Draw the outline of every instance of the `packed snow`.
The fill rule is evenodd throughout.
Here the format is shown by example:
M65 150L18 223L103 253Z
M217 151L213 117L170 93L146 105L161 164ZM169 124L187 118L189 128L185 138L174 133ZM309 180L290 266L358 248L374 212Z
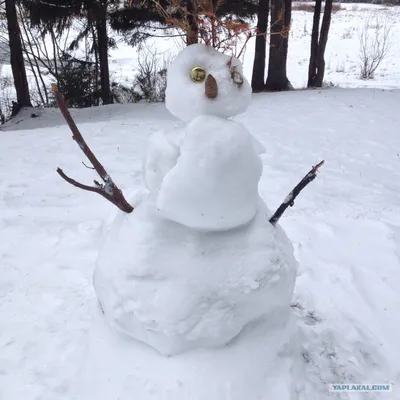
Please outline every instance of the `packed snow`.
M224 347L218 348L213 351L194 351L171 357L163 357L124 337L116 336L97 313L97 317L90 333L90 346L86 355L87 362L81 371L80 384L77 393L78 399L114 399L125 400L135 398L143 400L160 400L191 399L195 400L214 399L234 400L253 399L289 399L297 390L295 380L290 374L294 365L290 350L291 334L294 328L288 324L273 326L265 321L254 326L248 326L244 333L246 340L235 341Z
M241 124L213 116L200 116L187 125L185 139L180 149L180 155L175 166L165 177L160 188L157 200L157 207L166 218L196 229L225 230L243 225L251 221L256 216L259 200L258 183L262 173L262 163L257 153L251 136Z
M262 172L262 162L251 135L241 124L219 117L223 115L230 116L236 111L229 104L229 99L243 111L249 106L251 93L248 81L238 86L233 77L233 71L238 72L239 61L200 44L185 48L171 65L172 72L168 74L167 107L175 109L176 92L184 97L186 105L177 109L187 109L190 115L197 115L191 122L174 132L179 137L176 163L168 170L165 166L170 163L170 145L166 146L165 152L167 160L163 162L165 139L159 143L150 140L150 157L156 156L161 160L150 162L151 166L160 165L160 169L152 169L152 174L165 173L158 191L153 191L137 205L133 213L118 215L100 251L94 277L94 287L103 313L112 326L166 355L172 355L194 349L216 348L224 346L236 338L250 324L265 318L265 335L274 329L279 336L279 328L285 330L291 317L289 305L293 295L297 267L291 243L280 227L274 227L269 223L270 213L259 196L258 185ZM274 342L262 341L267 357L275 359L279 349ZM207 397L217 398L220 388L235 377L236 373L222 381L215 380L217 392L207 393ZM184 392L197 392L198 383L183 380ZM216 91L211 99L207 90L207 81L211 75ZM201 75L192 80L187 76L201 64ZM122 389L114 394L121 400L131 395ZM186 372L186 363L196 364L195 357L191 357L179 367ZM259 377L269 375L269 370L258 365ZM242 383L239 398L244 397L250 388ZM111 368L119 375L131 375L119 368ZM181 397L182 391L173 391L172 398ZM110 346L105 343L96 350L102 354L102 348ZM150 159L147 155L144 166L148 167ZM136 395L143 399L144 393L136 391ZM204 105L197 109L195 103ZM154 145L158 151L151 150Z
M229 55L222 54L211 47L199 44L191 46L179 53L174 61L168 69L168 83L166 91L166 106L171 113L179 119L183 121L191 121L197 116L205 114L210 114L225 118L236 115L246 110L251 99L251 89L248 81L246 79L241 86L232 84L232 72L243 74L242 66L239 60ZM212 75L218 83L218 90L219 94L215 99L211 100L204 96L204 83L193 84L190 77L190 70L195 67L199 67L205 70L206 73Z
M249 226L218 233L197 231L161 218L153 202L147 198L141 202L132 214L119 216L113 225L110 234L100 252L94 279L94 286L106 318L110 321L111 325L168 355L182 352L194 348L218 347L226 344L236 337L247 324L264 316L273 329L278 324L284 325L287 321L290 301L292 297L296 270L292 246L281 229L275 229L268 221L270 214L261 204L256 218Z

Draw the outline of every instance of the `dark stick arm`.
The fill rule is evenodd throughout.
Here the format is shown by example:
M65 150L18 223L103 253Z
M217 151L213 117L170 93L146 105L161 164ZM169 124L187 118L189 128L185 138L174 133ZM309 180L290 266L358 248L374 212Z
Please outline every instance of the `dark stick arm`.
M292 207L296 198L303 189L311 182L316 178L318 170L323 165L325 161L320 161L317 165L312 167L312 168L306 175L295 187L289 194L270 219L269 221L274 227L280 218L289 206Z

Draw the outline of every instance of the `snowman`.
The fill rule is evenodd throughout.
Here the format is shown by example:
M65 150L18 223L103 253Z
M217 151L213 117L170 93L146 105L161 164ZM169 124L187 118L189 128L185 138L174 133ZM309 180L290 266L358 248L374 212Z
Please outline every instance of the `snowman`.
M270 212L257 191L262 171L261 155L265 149L243 126L229 118L245 111L251 102L251 87L243 75L241 61L202 44L190 45L178 55L169 68L165 105L171 113L185 123L182 128L171 132L158 132L151 137L143 166L144 180L149 193L130 214L120 213L115 219L99 253L93 281L100 308L96 326L91 337L91 349L84 382L85 394L80 398L113 399L137 399L260 400L265 398L290 398L291 383L281 377L290 375L291 364L277 362L287 350L292 332L290 304L294 289L297 267L291 243L282 229L269 223ZM284 382L273 389L272 382Z
M248 324L262 318L270 319L271 325L287 321L295 281L296 266L290 242L283 231L269 223L269 212L258 192L258 183L262 173L262 163L259 155L263 150L262 146L240 123L226 119L246 110L251 100L251 87L242 74L242 67L238 59L222 54L213 48L202 44L188 46L179 54L169 68L166 96L166 106L173 115L187 123L181 131L168 134L158 132L151 139L144 165L144 175L149 194L131 214L122 214L115 221L100 253L94 276L94 287L105 318L111 326L135 339L147 344L166 356L198 348L210 348L224 346L238 336Z
M86 144L74 123L59 92L55 90L56 100L73 133L74 138L104 182L89 186L77 182L58 169L58 173L68 182L83 189L99 193L123 211L114 220L99 254L94 275L94 286L100 308L93 305L92 323L81 349L85 349L73 400L320 400L332 398L348 398L347 394L329 393L326 384L350 379L354 382L387 382L391 374L368 327L353 318L347 309L335 309L333 318L317 318L297 301L292 315L289 305L293 295L297 266L290 241L276 222L304 186L313 180L322 162L315 166L292 191L271 219L269 211L258 193L258 184L262 171L261 155L265 149L243 126L229 119L247 109L252 91L243 76L240 61L201 44L188 47L178 55L168 70L167 109L186 124L179 130L157 133L150 139L143 170L147 192L134 210ZM307 293L295 295L303 303L313 304L312 293L303 285Z

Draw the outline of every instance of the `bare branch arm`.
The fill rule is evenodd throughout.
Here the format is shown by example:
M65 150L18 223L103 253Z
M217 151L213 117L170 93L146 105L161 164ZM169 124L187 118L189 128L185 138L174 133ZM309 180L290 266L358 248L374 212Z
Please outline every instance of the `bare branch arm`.
M98 160L87 144L80 132L67 108L63 95L58 90L57 86L53 84L52 89L61 112L70 128L73 134L73 138L92 164L97 173L99 174L104 183L105 184L100 184L94 180L95 186L90 186L82 184L69 177L58 167L57 172L65 181L81 189L98 193L118 207L122 211L129 213L133 211L133 207L128 203L119 187L114 182L111 177L106 171L103 166Z
M312 181L316 178L318 170L324 163L326 161L320 161L317 165L312 167L312 168L307 174L295 187L289 194L270 219L269 221L274 227L280 218L289 206L292 207L296 198L303 189Z
M91 186L83 184L80 183L66 175L61 168L57 168L56 172L65 180L72 185L79 188L84 190L93 192L98 193L102 195L104 195L104 190L102 190L100 186L94 187L96 186Z

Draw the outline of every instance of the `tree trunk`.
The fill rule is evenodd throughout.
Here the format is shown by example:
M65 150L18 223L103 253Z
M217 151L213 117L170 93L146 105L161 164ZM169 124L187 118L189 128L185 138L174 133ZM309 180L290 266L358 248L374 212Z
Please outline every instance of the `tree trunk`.
M96 105L99 106L99 101L100 101L97 91L98 93L99 83L100 82L99 75L99 60L98 51L99 47L98 44L96 31L92 24L91 28L93 40L93 45L95 61L95 68L94 85L96 92ZM90 60L90 55L87 49L86 51L85 60L88 61ZM86 49L90 48L88 47L90 46L86 45Z
M322 87L325 69L325 64L324 55L326 48L329 32L331 21L332 12L332 8L333 0L325 0L325 6L323 18L321 26L321 30L318 49L317 60L317 73L315 83L315 87Z
M317 49L317 52L315 58L315 67L314 74L308 86L315 87L322 87L325 69L325 64L324 55L327 43L331 20L332 12L332 0L325 0L325 7Z
M291 0L271 0L271 23L270 46L269 57L268 74L266 82L266 89L275 91L288 90L292 88L287 76L286 63L287 65L288 41L288 37L291 18Z
M30 99L29 89L26 72L23 55L21 38L16 9L15 0L5 0L5 6L8 30L10 51L10 60L17 97L17 107L13 107L13 114L16 114L21 107L32 107Z
M253 92L259 92L265 90L265 73L266 51L266 38L268 22L268 16L269 12L270 0L259 0L258 11L258 16L257 33L255 45L255 53L253 67L252 81L251 83Z
M188 21L189 29L186 36L186 42L187 46L198 43L198 35L197 10L197 1L199 0L188 0L187 6L187 10L188 14L187 17Z
M307 86L312 88L317 72L317 55L318 51L319 29L320 19L322 0L316 0L315 5L313 18L313 22L311 40L311 45L309 66L308 77L308 81Z
M98 52L100 68L100 73L101 95L102 100L103 104L109 104L113 103L111 92L109 71L108 48L107 19L107 7L106 3L101 2L96 11L97 11L95 15L96 21L96 27L98 43Z

